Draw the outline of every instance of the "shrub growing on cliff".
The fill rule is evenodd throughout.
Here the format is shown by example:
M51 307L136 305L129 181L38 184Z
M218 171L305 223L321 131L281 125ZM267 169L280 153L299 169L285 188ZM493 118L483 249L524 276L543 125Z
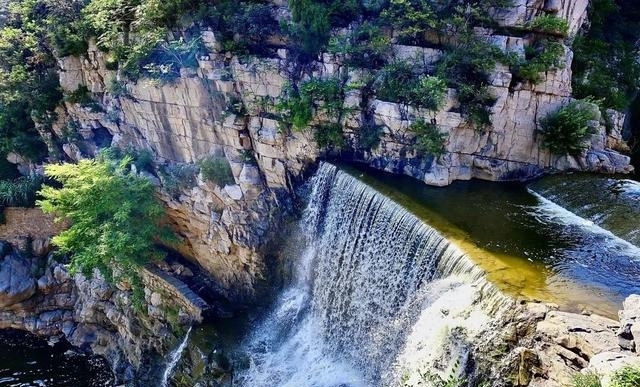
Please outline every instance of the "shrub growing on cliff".
M228 185L235 184L234 176L228 161L224 156L210 156L199 161L198 165L200 168L200 172L205 179L214 183L221 187Z
M545 14L537 17L529 23L528 22L527 28L532 30L538 32L551 35L555 35L563 37L567 37L569 30L569 23L563 18L559 17L555 15Z
M438 23L438 17L432 6L432 2L428 0L391 0L388 8L383 11L381 16L386 22L392 26L402 42L410 44L420 44L424 42L426 31L437 29Z
M55 214L58 221L65 219L70 220L70 227L53 238L53 242L61 251L71 257L71 269L91 276L94 269L98 269L107 279L125 280L133 283L137 282L136 268L161 257L159 250L154 247L154 240L169 240L169 235L160 224L164 211L155 196L154 187L148 179L131 174L128 167L131 159L125 158L118 164L105 160L82 160L77 164L49 165L45 167L45 175L63 184L61 188L45 185L39 193L44 198L37 202L44 212Z
M416 138L415 149L419 152L435 156L443 155L445 148L444 148L447 136L438 129L437 125L425 121L420 119L409 125L409 130L416 134Z
M325 148L342 149L346 144L343 134L341 125L336 123L324 123L314 127L314 138L319 148L323 149Z
M329 78L323 79L313 78L303 82L296 88L292 85L286 86L283 99L278 103L277 108L281 113L284 122L293 126L294 129L302 129L307 126L312 120L315 113L319 113L324 115L326 119L338 121L343 113L344 89L342 82L337 78Z
M589 146L586 142L595 131L589 122L598 118L598 107L588 100L578 100L570 103L554 112L550 113L540 121L540 132L543 136L542 145L550 150L555 154L561 155L568 154L574 155L580 153Z
M344 63L348 66L371 68L378 68L384 65L391 43L391 39L383 33L379 27L369 22L366 22L347 33L349 34L336 36L329 41L328 52L344 56Z
M604 107L619 110L625 110L636 95L640 82L640 64L637 59L637 42L640 29L640 11L635 0L594 0L589 2L587 23L584 27L589 29L582 35L577 36L572 46L574 52L572 86L576 98L584 98L591 96L597 99L602 99Z
M515 71L516 75L523 79L535 84L540 82L542 78L540 74L548 71L557 70L563 68L565 63L565 49L561 42L546 39L542 39L526 49L526 58L523 62L515 64Z
M434 111L438 110L443 105L447 90L447 85L445 80L437 76L425 75L416 74L412 66L409 62L401 61L395 61L387 65L383 68L374 84L377 98L387 101L405 104Z
M196 176L198 172L197 166L190 164L170 164L159 171L163 186L164 189L173 197L178 197L183 190L194 187L197 183Z
M600 377L595 373L591 372L589 373L581 373L575 374L572 378L570 387L601 387Z

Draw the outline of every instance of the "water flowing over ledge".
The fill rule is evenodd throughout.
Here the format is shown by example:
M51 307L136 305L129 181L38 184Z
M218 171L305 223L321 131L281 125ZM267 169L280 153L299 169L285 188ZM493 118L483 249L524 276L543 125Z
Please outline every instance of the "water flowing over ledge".
M170 379L176 366L179 362L187 345L192 328L190 326L179 346L172 351L169 355L169 357L165 371L163 373L161 382L159 387L167 387Z
M236 379L236 386L311 386L315 387L411 385L426 371L446 377L464 369L469 353L469 343L473 337L490 331L493 324L512 302L487 281L483 272L463 252L428 225L385 196L332 165L323 163L312 180L309 202L299 226L306 242L297 260L294 283L280 297L273 311L264 320L246 344L252 365Z

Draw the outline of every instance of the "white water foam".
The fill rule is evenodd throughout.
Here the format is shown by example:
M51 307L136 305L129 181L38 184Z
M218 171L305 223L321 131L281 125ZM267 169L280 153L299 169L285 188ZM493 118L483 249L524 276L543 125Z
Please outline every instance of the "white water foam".
M181 358L185 348L186 348L192 328L191 326L187 332L185 336L179 346L170 353L168 362L164 372L162 378L160 385L162 387L167 387L169 380L172 375L174 370Z
M444 351L445 343L452 343L454 331L464 330L475 335L507 306L507 299L486 282L483 271L473 265L466 255L437 232L388 198L330 164L323 164L313 179L309 202L301 222L301 233L307 236L305 246L297 262L297 273L291 287L282 293L273 311L261 322L245 346L250 358L249 367L238 375L233 385L245 387L366 387L389 385L397 386L409 376L416 375L425 368L435 370L444 363L450 364L441 371L450 373L460 356Z
M640 248L629 242L617 236L608 230L601 227L592 221L581 217L528 188L529 193L537 198L540 204L529 212L543 222L550 222L579 228L586 234L593 234L603 236L603 240L606 240L608 245L613 246L621 253L630 257L636 257L635 261L640 261Z

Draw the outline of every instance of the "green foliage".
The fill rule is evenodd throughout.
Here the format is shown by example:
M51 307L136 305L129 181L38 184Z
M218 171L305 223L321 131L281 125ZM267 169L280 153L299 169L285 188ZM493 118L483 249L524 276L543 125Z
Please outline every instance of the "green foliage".
M154 161L153 154L150 150L146 149L142 149L137 151L133 154L133 162L136 166L138 170L143 170L149 172L153 172Z
M160 170L160 175L162 179L163 187L172 197L178 197L183 190L194 187L197 183L196 176L198 172L197 166L190 164L171 164Z
M574 155L580 153L588 146L586 142L595 131L589 124L590 121L597 119L599 114L598 107L589 100L583 100L581 101L574 101L554 112L550 113L540 121L540 131L543 136L542 145L550 150L555 154L561 155L568 154Z
M572 378L570 386L573 387L601 387L600 377L595 373L591 372L589 373L581 373L575 374Z
M120 97L128 95L128 92L126 88L126 83L122 81L120 81L115 78L113 78L107 86L107 91L113 95L115 97Z
M341 125L336 123L323 123L314 127L314 138L319 148L323 149L325 148L342 149L346 144L343 134Z
M640 386L640 368L634 368L630 366L626 366L614 373L612 380L611 387L635 387Z
M367 124L360 127L358 134L358 144L359 148L367 150L371 150L375 149L379 146L380 142L380 137L383 131L383 127L378 125Z
M294 46L294 53L298 60L304 62L315 59L320 52L324 50L329 42L331 27L345 27L362 13L362 6L359 0L289 0L289 4L292 14L292 23L286 23L281 26L283 31Z
M235 184L234 177L228 160L223 156L210 156L199 161L198 165L200 168L200 172L205 179L214 183L222 187L229 185Z
M276 107L281 114L283 122L292 126L296 131L304 128L310 123L313 118L313 108L312 101L305 97L300 92L289 85L289 86L284 89L283 97Z
M83 10L83 18L98 36L98 46L111 53L119 64L119 68L131 79L136 79L141 76L149 76L162 80L170 80L178 76L180 67L193 67L197 64L196 58L201 49L199 39L184 38L167 40L169 29L188 23L186 19L187 15L194 14L204 4L193 0L91 0Z
M154 50L147 52L141 57L136 59L136 63L129 63L128 68L132 71L130 75L142 75L154 79L166 82L171 82L179 77L181 68L196 68L198 65L197 58L199 53L203 52L203 47L199 38L187 40L180 38L176 40L168 41L159 40Z
M347 66L373 68L378 68L384 65L390 48L391 40L388 36L384 35L379 27L369 22L365 22L349 32L348 34L335 36L331 38L328 48L328 52L344 56L344 62Z
M408 85L415 84L418 76L412 65L408 62L404 61L393 61L382 68L377 77L374 84L374 88L378 99L396 103L409 104L412 98Z
M31 207L35 206L35 203L37 192L41 187L43 182L43 177L36 175L31 176L25 176L10 180L0 180L0 205L4 206L21 207Z
M426 154L437 156L442 155L445 150L445 146L447 135L441 132L435 124L426 122L422 118L409 125L409 130L416 134L416 138L415 149L419 152Z
M458 360L456 362L453 369L447 377L442 377L437 373L430 370L418 371L419 380L417 385L413 384L408 384L406 380L402 382L404 387L417 387L425 384L432 387L460 387L467 386L468 383L466 379L455 375L460 365ZM484 386L485 382L479 385Z
M230 28L234 35L241 37L243 43L247 46L254 52L260 52L263 48L268 38L278 33L280 28L278 23L273 16L272 7L266 4L243 4L239 7L240 11L233 16L233 23Z
M108 279L125 280L135 284L136 271L138 267L161 257L159 250L154 247L154 240L165 240L169 237L160 225L164 210L155 197L154 187L149 180L130 173L127 164L131 161L126 157L118 164L105 160L82 160L77 164L48 165L45 169L45 175L63 184L61 189L46 185L39 192L43 199L37 202L44 212L58 215L58 220L66 219L70 221L70 227L53 238L53 242L62 252L71 256L71 272L79 271L90 277L96 268Z
M390 0L389 7L383 11L381 15L384 21L391 25L403 43L415 44L419 45L425 42L425 32L435 30L438 26L438 17L432 6L432 2L428 0Z
M576 37L572 46L574 57L572 64L573 75L572 80L573 91L576 98L585 98L591 96L599 100L603 100L603 107L624 110L628 108L640 85L640 64L637 60L637 52L636 43L640 28L640 9L633 0L595 0L590 2L588 18L590 22L590 29L584 35Z
M323 114L334 121L338 121L343 113L344 87L341 81L336 78L329 78L323 79L313 78L302 83L297 90L290 84L285 90L284 97L276 106L281 113L284 122L293 126L293 128L298 130L308 126L312 119L314 114Z
M324 5L311 0L290 0L289 3L292 11L293 23L282 26L285 33L296 46L300 60L305 61L314 59L325 47L329 40L331 27L328 13Z
M438 73L442 78L447 79L458 92L458 100L460 104L460 110L463 116L477 130L481 131L490 126L491 124L489 107L495 103L495 99L491 94L489 88L489 73L494 69L497 62L504 59L503 53L496 47L484 40L473 36L469 35L462 37L458 45L445 54L438 64Z
M75 91L70 92L69 94L65 96L65 100L70 103L86 104L92 102L88 88L83 85L78 87Z
M66 7L64 2L52 4L46 7L43 0L11 0L6 3L6 20L0 27L0 157L4 157L9 152L14 151L35 161L43 159L46 154L46 146L39 136L35 120L41 123L48 117L62 97L59 90L56 60L52 54L52 45L50 39L50 25L67 20L62 8Z
M447 86L445 81L437 76L423 75L417 75L412 66L408 62L400 61L394 61L384 67L381 71L374 85L378 99L410 105L421 108L436 111L441 107L445 99L447 91Z
M569 25L568 21L563 18L553 15L549 14L545 14L537 17L529 23L527 24L527 28L534 31L550 35L554 35L562 37L567 37L569 30Z
M527 47L525 61L516 65L515 70L516 75L521 78L535 84L542 80L541 73L549 71L561 69L564 65L565 51L564 47L561 42L545 39L540 39L533 46Z
M122 150L116 147L110 147L102 150L99 155L100 159L113 163L117 163L126 158L130 164L134 164L138 171L154 172L154 160L152 151L148 149L138 149L131 147L127 147L126 149Z
M439 110L441 108L447 93L447 86L444 80L436 76L430 76L421 76L415 85L411 85L411 101L413 105L430 110L435 111Z

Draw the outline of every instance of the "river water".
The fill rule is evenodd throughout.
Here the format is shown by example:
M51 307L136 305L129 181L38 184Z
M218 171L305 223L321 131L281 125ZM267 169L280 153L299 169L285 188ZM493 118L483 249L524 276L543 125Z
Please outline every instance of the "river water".
M505 295L556 303L561 309L575 312L590 311L614 318L625 296L640 292L640 253L639 244L640 184L631 180L589 175L552 176L529 184L499 184L479 181L457 182L446 188L429 187L413 179L372 170L323 164L309 185L309 202L300 223L300 247L289 256L294 273L290 284L279 295L270 311L248 328L238 349L248 361L237 373L234 387L364 387L388 385L421 372L430 364L439 364L443 376L452 371L457 355L451 357L453 363L441 365L439 347L454 351L442 332L453 326L480 333L510 302ZM0 341L0 386L94 386L107 384L73 384L96 373L95 368L28 341L26 345L9 346Z
M72 350L70 345L63 341L55 343L47 341L25 333L11 330L0 330L0 386L8 387L113 387L113 379L108 366L103 358L83 355Z

